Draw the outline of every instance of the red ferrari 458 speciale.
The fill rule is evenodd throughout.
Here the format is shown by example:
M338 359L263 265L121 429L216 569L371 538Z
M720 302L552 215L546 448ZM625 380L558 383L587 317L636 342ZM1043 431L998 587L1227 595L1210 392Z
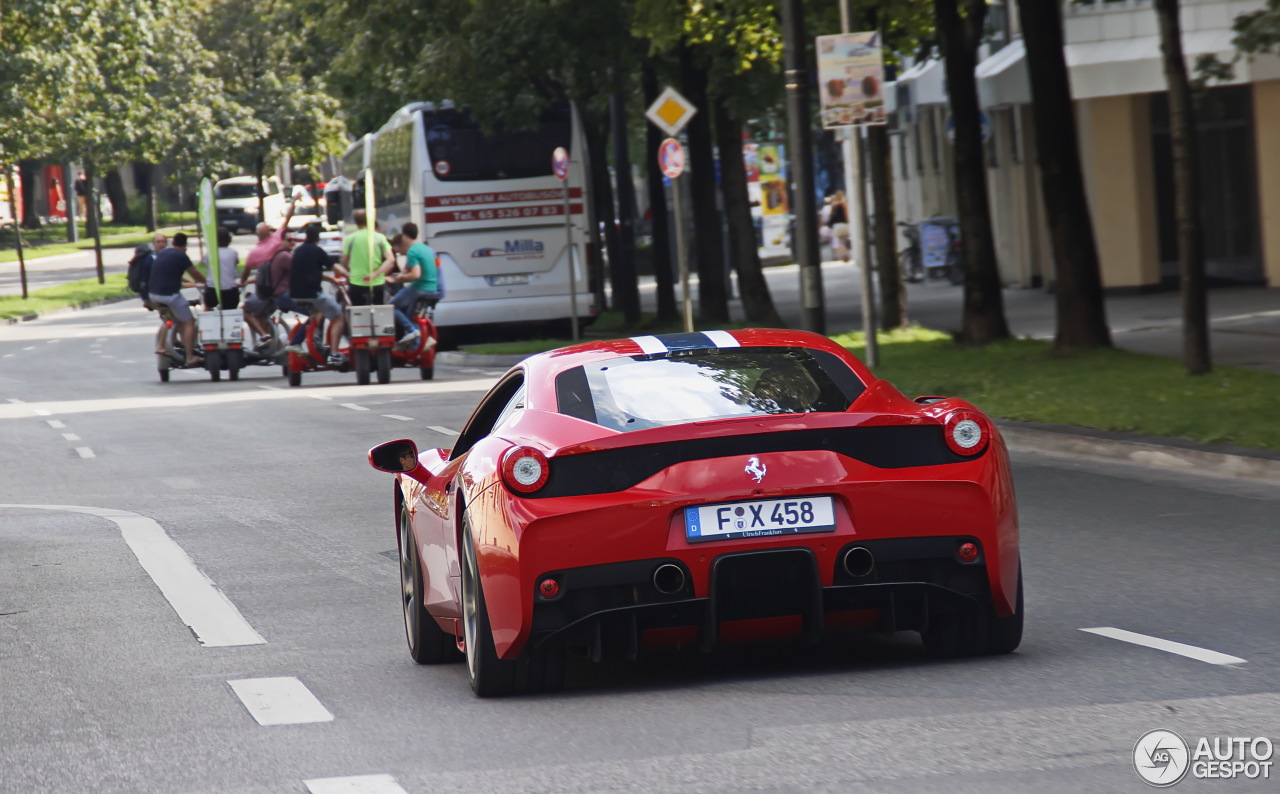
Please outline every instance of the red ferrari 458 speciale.
M1008 653L1021 642L1023 614L1016 504L1007 451L992 421L963 399L908 398L827 337L799 331L753 329L649 336L587 343L532 356L503 375L470 416L452 448L420 451L408 438L382 444L368 453L373 467L398 475L394 495L405 625L412 658L424 664L465 656L473 689L482 697L555 688L562 679L564 653L634 656L645 648L676 645L710 649L720 643L791 637L814 643L834 631L917 631L937 654Z

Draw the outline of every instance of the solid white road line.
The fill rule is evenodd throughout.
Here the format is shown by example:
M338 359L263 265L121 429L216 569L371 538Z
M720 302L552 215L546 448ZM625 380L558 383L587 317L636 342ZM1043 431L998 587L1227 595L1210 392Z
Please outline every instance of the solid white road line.
M220 647L265 644L265 640L249 624L234 605L192 561L181 547L169 537L161 525L151 519L133 512L115 509L60 505L0 504L0 508L26 508L67 511L94 515L114 522L120 529L124 540L183 622L190 628L202 645L209 647Z
M314 399L325 401L331 401L332 398L327 396L309 392L304 396Z
M39 416L49 416L52 412L48 410L44 409L34 409L34 413Z
M59 420L46 420L47 424L52 428L58 429L65 428L65 424Z
M406 790L401 787L390 774L372 775L303 780L309 794L407 794Z
M270 385L265 385L262 384L258 385L258 389L269 390L278 390L281 388L276 386Z
M7 398L7 402L14 404L20 404L24 402L24 401L18 398Z
M411 417L407 417L399 415L381 415L385 418L390 418L402 421L414 421Z
M96 457L91 448L87 447L77 447L76 451L82 459L87 459Z
M351 403L344 403L340 406L348 408L352 410L361 411L366 411L370 410L366 407Z
M228 682L249 712L260 725L297 724L334 721L334 717L298 678L292 677L236 679Z
M429 425L428 429L442 434L451 435L458 435L458 431L452 430L448 428L440 426Z
M63 438L68 441L78 441L82 439L76 434L72 433L63 433Z
M1081 628L1082 631L1183 656L1211 664L1230 665L1247 663L1245 659L1214 651L1112 627Z

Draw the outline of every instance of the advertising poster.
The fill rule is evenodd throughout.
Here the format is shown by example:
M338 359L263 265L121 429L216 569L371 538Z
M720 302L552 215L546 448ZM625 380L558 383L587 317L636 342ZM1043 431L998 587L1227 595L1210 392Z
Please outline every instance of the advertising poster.
M820 105L824 129L887 123L883 92L884 86L884 73L880 34L874 31L842 34L817 37L817 56Z
M778 215L788 215L790 211L788 199L783 146L775 144L759 144L758 149L758 163L759 175L758 180L761 190L761 212L763 216Z
M22 185L20 173L18 167L13 167L7 178L0 174L0 225L8 225L14 223L15 204L18 220L20 223L23 217L22 196ZM10 183L13 187L13 196L10 195Z

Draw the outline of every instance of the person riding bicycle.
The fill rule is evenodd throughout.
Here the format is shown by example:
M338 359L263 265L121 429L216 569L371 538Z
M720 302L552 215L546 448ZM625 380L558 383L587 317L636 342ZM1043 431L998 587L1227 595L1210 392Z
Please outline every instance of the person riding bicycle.
M187 235L179 231L174 235L171 246L159 252L152 266L148 284L149 296L152 304L158 308L167 307L178 324L186 359L186 366L197 366L204 361L195 353L195 320L188 301L181 293L183 275L188 273L197 284L205 284L205 278L192 262L186 252ZM157 353L166 356L169 351L158 346Z
M321 230L319 224L312 224L305 227L304 242L293 251L289 277L287 297L295 304L299 301L307 301L313 306L311 313L322 313L328 321L327 340L330 366L339 366L346 361L338 351L344 329L343 311L337 302L321 288L322 280L339 285L340 280L326 271L333 267L332 258L318 245ZM306 348L298 346L302 340L293 340L291 351L306 354Z
M274 339L269 320L271 313L275 311L283 295L285 304L279 308L296 311L297 307L287 300L288 295L293 243L292 236L286 235L281 239L281 245L270 259L268 265L259 271L265 270L265 281L261 272L257 277L256 289L246 297L244 308L244 319L263 341L260 346L269 345Z
M435 252L426 244L418 241L419 230L414 222L405 222L394 246L397 253L406 255L406 268L401 274L387 276L387 281L404 285L392 299L391 303L408 322L419 300L429 300L433 306L440 297ZM410 332L400 339L400 344L407 347L419 339L420 331L416 324L410 321Z

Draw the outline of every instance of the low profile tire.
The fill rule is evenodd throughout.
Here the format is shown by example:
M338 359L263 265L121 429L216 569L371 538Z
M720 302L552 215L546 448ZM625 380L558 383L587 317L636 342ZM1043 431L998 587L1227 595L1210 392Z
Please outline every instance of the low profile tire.
M220 351L215 349L206 351L205 358L205 366L209 373L212 382L219 382L221 377L221 371L222 363Z
M434 377L434 365L420 367L421 380L432 380Z
M402 603L407 641L411 657L419 664L437 664L452 661L458 657L456 638L443 631L425 608L423 598L425 590L420 561L412 534L408 512L402 509L399 520L401 587Z
M288 383L290 387L297 387L301 386L302 380L302 373L289 371L286 368L287 379L288 377Z
M243 355L242 351L233 349L227 352L227 367L229 380L234 381L238 381L240 371L243 366Z
M466 658L470 683L475 694L481 697L498 697L515 693L518 663L513 660L501 660L496 653L480 579L469 519L464 511L461 546L462 579L462 605Z
M382 348L377 351L376 362L376 370L377 382L380 384L388 384L391 380L391 376L392 354L390 349Z
M358 349L353 352L353 361L358 385L368 385L370 382L370 357L368 349Z
M1015 650L1020 644L1023 632L1024 618L1022 573L1019 571L1014 613L1010 616L998 617L992 612L987 616L988 623L987 640L985 652L992 655L1008 654Z

